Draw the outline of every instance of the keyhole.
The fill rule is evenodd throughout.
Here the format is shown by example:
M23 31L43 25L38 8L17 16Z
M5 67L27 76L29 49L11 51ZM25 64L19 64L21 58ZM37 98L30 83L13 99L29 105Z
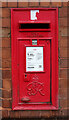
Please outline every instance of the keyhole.
M25 74L25 78L27 78L27 74Z

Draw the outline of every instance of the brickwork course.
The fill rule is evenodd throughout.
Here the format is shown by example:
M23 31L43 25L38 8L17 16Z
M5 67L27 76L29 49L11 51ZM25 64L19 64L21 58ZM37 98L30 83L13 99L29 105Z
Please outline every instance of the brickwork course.
M4 1L0 2L0 30L2 26L2 36L0 31L0 43L2 39L2 67L0 63L0 70L2 70L2 80L0 80L0 84L2 81L2 86L0 86L0 91L2 91L2 96L0 93L0 102L2 99L2 106L0 106L0 114L2 111L2 118L4 119L8 119L12 118L12 120L14 120L14 118L19 118L23 120L23 119L30 120L43 120L47 119L58 120L56 119L63 120L61 119L65 120L65 119L67 120L69 108L68 104L69 104L68 92L69 78L69 57L68 50L69 52L68 34L68 26L69 28L68 19L69 15L68 14L69 2L65 2L65 0L58 0L58 2L53 2L53 0L45 0L45 2L42 1L44 0L38 0L34 2L32 1L34 0L26 0L26 2L23 0L17 0L14 2L9 2L9 0L2 0ZM58 7L58 11L59 15L58 17L59 27L58 25L59 30L58 47L58 51L59 71L59 96L58 100L59 104L59 110L54 111L56 110L37 111L38 110L34 111L13 111L12 108L12 86L11 69L11 8L31 8L29 7L34 8L54 8ZM1 14L1 8L2 10L2 17ZM1 55L0 57L0 62L1 60ZM2 19L2 24L1 22ZM1 49L1 44L0 47Z

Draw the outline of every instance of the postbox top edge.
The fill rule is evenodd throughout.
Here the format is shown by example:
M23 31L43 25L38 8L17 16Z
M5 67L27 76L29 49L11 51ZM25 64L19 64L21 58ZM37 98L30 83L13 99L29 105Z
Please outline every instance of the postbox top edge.
M37 9L42 10L58 10L58 8L11 8L12 11L16 11L27 10L39 10Z

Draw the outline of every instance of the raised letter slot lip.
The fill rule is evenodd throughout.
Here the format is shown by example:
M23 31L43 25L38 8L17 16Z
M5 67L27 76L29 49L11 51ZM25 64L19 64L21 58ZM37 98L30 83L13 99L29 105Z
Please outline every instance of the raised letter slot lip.
M43 21L37 22L27 22L19 21L19 31L51 31L51 25L50 21L45 21L41 22Z

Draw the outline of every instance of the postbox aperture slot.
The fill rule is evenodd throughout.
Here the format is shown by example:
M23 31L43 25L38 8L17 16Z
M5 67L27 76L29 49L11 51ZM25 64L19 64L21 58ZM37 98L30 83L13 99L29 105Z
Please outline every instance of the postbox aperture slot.
M42 30L49 31L51 30L51 26L50 23L19 23L19 31L32 31L30 30L35 31L35 30L38 31L36 30L40 31L42 31L40 30L44 31Z

